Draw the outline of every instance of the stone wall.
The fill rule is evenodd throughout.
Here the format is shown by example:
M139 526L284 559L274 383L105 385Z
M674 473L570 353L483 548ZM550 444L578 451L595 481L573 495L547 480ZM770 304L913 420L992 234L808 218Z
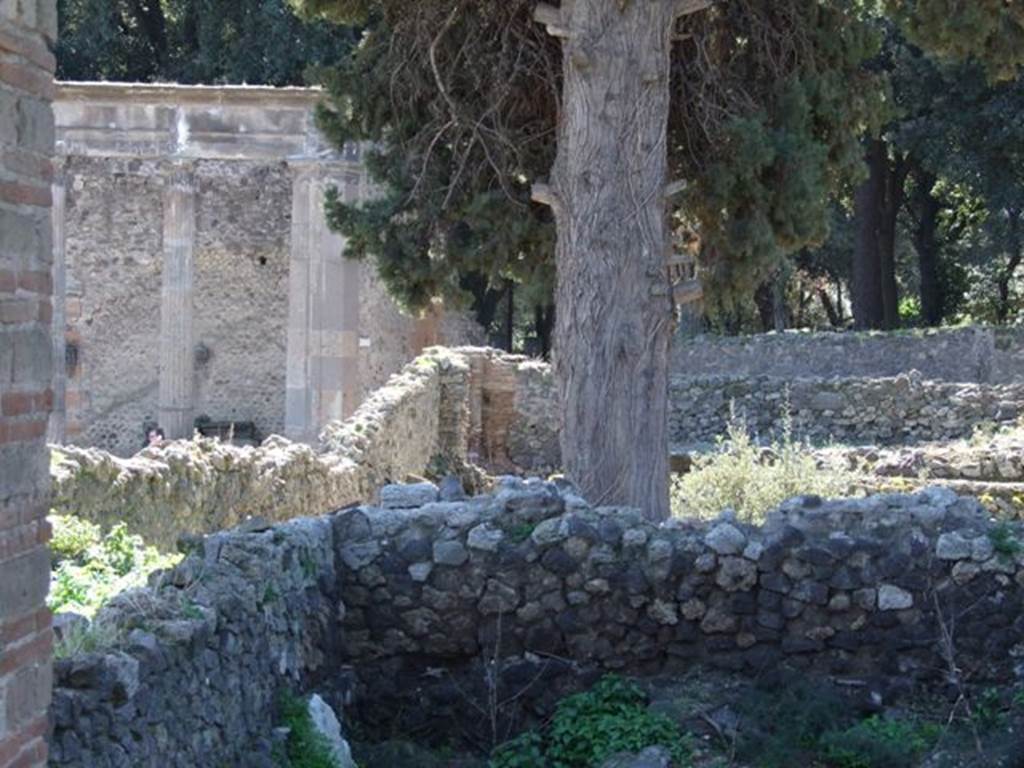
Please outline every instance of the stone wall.
M726 337L703 335L681 341L673 347L673 370L676 374L701 378L711 376L769 376L787 379L815 377L869 378L896 376L916 369L923 378L943 381L1006 384L1019 382L1024 375L1024 328L973 327L916 331L850 333L794 331L750 336Z
M47 709L51 686L51 621L44 603L49 577L48 526L45 520L48 487L45 436L53 395L51 384L53 347L50 330L52 311L52 245L50 228L53 137L52 78L55 62L50 49L56 37L56 10L54 0L24 0L0 3L0 767L29 768L46 764Z
M255 515L272 521L319 514L350 504L370 500L380 485L424 473L431 467L458 470L468 459L479 460L483 451L498 468L514 469L517 458L529 469L557 466L557 431L548 419L554 404L542 395L551 384L547 369L524 358L482 348L436 349L416 359L364 402L350 419L327 425L317 448L273 436L258 447L237 447L214 440L173 441L125 460L96 448L54 447L54 509L60 513L75 514L106 525L125 520L133 531L167 550L181 533L216 531Z
M190 436L194 419L254 423L259 435L283 434L312 444L325 422L352 414L359 403L428 344L475 342L472 325L438 322L437 328L425 334L422 321L402 313L386 294L371 265L346 262L341 256L345 241L327 230L322 211L324 190L335 185L349 203L364 200L371 192L357 145L333 153L313 126L312 113L320 94L314 89L60 83L57 92L57 147L61 157L56 187L62 204L55 225L63 258L62 330L69 351L64 418L53 438L129 456L143 445L144 425L160 422L174 438Z
M222 534L205 539L201 556L193 558L164 580L162 588L126 593L104 608L98 621L106 621L117 634L116 648L72 657L56 662L51 765L109 768L116 766L157 766L175 768L202 766L239 766L273 768L271 742L280 691L310 688L329 671L337 674L339 662L337 625L342 605L338 600L332 527L327 518L299 520L264 533L250 535Z
M1022 524L1014 522L998 532L978 503L942 489L850 500L794 499L770 514L762 527L731 521L648 523L637 510L591 507L566 485L508 478L492 495L468 499L425 483L383 488L380 507L358 507L314 520L299 520L267 530L252 528L210 536L153 590L126 597L99 619L122 629L112 650L58 663L54 713L54 765L70 766L144 765L155 754L182 756L173 765L265 764L271 692L285 686L353 694L346 711L372 731L449 733L453 722L473 730L471 675L489 670L526 711L548 712L555 697L606 669L635 674L683 671L698 662L753 674L786 666L853 678L881 692L948 680L941 630L955 625L956 666L976 684L1014 678L1016 658L1024 648L1024 555L1005 545L1024 536ZM138 606L180 606L158 614Z
M794 435L802 439L874 444L887 444L968 437L979 424L1014 424L1024 410L1024 382L1011 385L990 385L923 380L914 374L887 378L783 379L765 376L674 377L670 389L670 440L675 450L712 442L724 433L731 413L735 412L759 438L781 435L788 415Z

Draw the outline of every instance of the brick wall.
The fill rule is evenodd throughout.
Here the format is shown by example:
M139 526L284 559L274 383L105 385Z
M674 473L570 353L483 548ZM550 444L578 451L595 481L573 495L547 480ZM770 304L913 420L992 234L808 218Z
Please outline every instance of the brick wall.
M51 618L44 604L49 572L48 525L45 521L48 461L43 443L53 396L51 385L51 230L50 217L53 143L52 97L54 60L49 48L56 35L55 0L0 0L0 768L24 768L46 764L47 709L51 693Z

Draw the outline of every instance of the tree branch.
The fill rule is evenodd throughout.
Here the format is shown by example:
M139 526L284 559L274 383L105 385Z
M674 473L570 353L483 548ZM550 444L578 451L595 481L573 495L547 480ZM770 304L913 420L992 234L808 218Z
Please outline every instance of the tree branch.
M714 0L673 0L674 9L673 12L675 18L678 18L702 11L710 7L714 4Z
M569 38L569 33L564 24L561 9L546 3L539 3L535 8L533 17L535 21L546 26L548 34L561 38Z
M556 194L549 184L537 182L533 184L531 190L531 199L535 202L546 205L556 210L560 206L560 202Z
M685 191L688 185L686 180L679 179L669 182L664 189L664 195L667 200Z

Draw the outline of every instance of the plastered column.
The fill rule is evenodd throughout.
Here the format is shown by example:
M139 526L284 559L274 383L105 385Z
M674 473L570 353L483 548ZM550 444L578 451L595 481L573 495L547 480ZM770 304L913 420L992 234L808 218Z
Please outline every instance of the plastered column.
M324 425L331 420L342 419L354 412L359 390L358 341L360 263L343 258L345 239L328 229L324 213L325 190L333 185L350 201L357 199L360 193L359 176L351 180L343 173L335 180L322 176L316 164L294 166L289 278L289 305L287 350L286 435L295 440L313 442Z
M48 421L47 441L51 443L64 443L66 436L66 391L67 387L65 359L66 355L65 330L66 324L65 298L66 292L65 215L66 187L62 170L58 167L51 186L52 202L51 216L53 239L53 261L51 270L53 293L52 337L54 366L53 371L53 407Z
M164 195L163 250L161 301L161 337L159 381L159 422L169 439L190 437L193 429L195 384L194 377L193 299L194 283L195 197L194 180L187 167L181 167L170 176Z

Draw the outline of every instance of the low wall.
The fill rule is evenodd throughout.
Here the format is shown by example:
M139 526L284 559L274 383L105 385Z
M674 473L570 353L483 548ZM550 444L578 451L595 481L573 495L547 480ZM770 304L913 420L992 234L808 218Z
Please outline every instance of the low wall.
M1021 381L1024 376L1024 328L973 327L916 331L843 333L794 331L750 336L728 337L702 335L676 344L673 349L673 372L679 375L702 377L722 375L735 376L769 376L787 379L815 377L871 378L892 377L915 370L924 378L942 381L1008 384Z
M266 530L234 531L209 537L154 589L126 596L102 615L128 631L111 650L57 663L54 715L54 766L150 765L155 754L181 756L160 765L264 764L272 692L283 686L360 691L348 711L367 725L450 732L453 710L470 707L453 678L483 663L507 676L525 710L541 711L555 692L581 685L581 670L618 670L631 674L684 670L696 662L755 673L783 664L898 686L944 681L949 670L942 630L955 631L956 666L975 683L1010 678L1024 638L1024 556L1019 551L1024 525L1014 522L998 532L978 503L943 489L849 500L794 499L770 514L762 527L732 521L648 523L637 510L590 507L569 488L539 481L506 480L493 495L446 502L431 484L385 487L382 507L358 507L313 520L298 520ZM185 606L154 618L151 605ZM466 728L482 718L463 716Z
M102 611L99 618L117 635L111 648L56 661L50 765L87 768L233 766L272 768L271 744L278 694L284 689L308 689L327 674L336 672L338 606L332 526L326 518L296 520L260 535L222 534L205 539L201 556L194 557L163 579L163 587L124 593Z
M409 365L365 401L351 418L326 426L317 449L273 435L258 447L237 447L209 439L173 441L125 460L98 449L53 446L54 510L59 514L75 514L106 526L125 520L130 529L161 548L172 548L179 534L222 530L252 516L276 521L318 514L371 499L379 486L433 469L457 472L468 458L504 471L553 469L559 463L548 367L486 348L432 349Z
M670 440L676 448L711 442L724 432L733 409L759 437L780 434L790 417L794 436L819 441L835 441L884 445L912 441L943 440L967 437L980 424L1013 424L1024 410L1024 382L1012 385L967 384L924 380L916 376L863 379L795 379L786 381L766 376L719 376L702 378L674 377L670 392Z

